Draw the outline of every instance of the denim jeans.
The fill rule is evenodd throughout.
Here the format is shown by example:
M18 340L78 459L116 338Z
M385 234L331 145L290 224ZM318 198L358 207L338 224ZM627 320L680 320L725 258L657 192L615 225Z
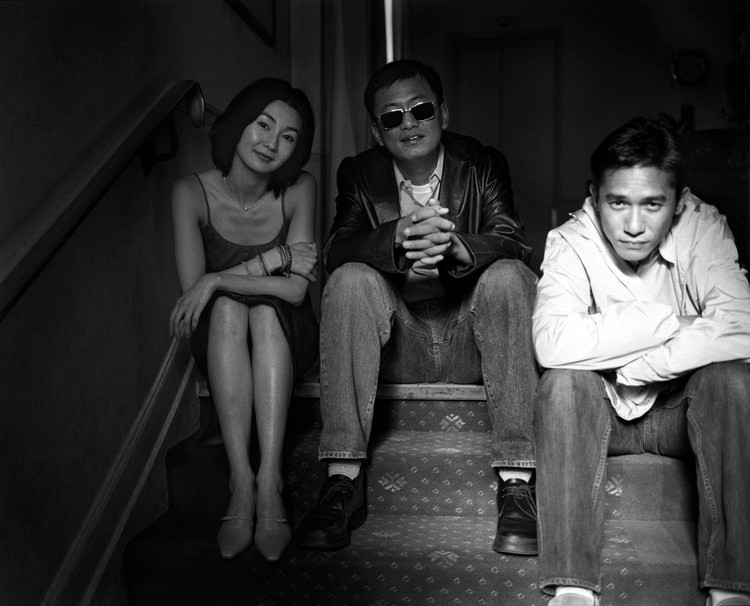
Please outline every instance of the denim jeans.
M429 382L484 383L489 413L493 429L491 464L497 466L534 467L533 424L533 405L537 376L531 340L530 321L537 277L518 260L500 260L487 267L469 293L456 294L408 306L389 277L365 264L347 263L332 273L322 296L320 365L322 432L319 453L320 459L365 459L371 429L378 378L386 382Z
M698 483L698 572L701 586L748 592L750 588L750 483L746 479L750 463L750 442L746 433L750 423L750 370L743 362L723 362L706 366L684 377L673 389L659 397L654 407L641 418L629 422L618 418L606 397L600 374L591 371L549 370L540 378L535 411L535 431L538 462L537 475L541 585L549 592L557 585L581 586L600 592L600 568L604 503L603 486L606 476L606 458L608 454L652 453L674 457L695 456Z

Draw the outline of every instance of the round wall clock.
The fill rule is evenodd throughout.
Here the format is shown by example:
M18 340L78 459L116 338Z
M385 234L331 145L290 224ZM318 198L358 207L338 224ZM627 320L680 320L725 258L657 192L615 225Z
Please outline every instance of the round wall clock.
M674 59L671 66L671 74L673 79L681 84L690 86L699 84L705 80L708 74L708 61L706 56L702 53L695 51L686 51L678 54Z

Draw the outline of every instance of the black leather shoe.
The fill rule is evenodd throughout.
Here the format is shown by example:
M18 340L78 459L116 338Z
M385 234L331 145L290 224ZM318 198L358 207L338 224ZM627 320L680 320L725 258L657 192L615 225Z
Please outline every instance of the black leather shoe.
M522 555L534 555L538 554L537 531L537 514L535 486L520 479L510 479L499 485L497 498L498 518L496 535L493 545L493 550L499 553Z
M354 481L343 475L335 475L328 477L324 483L315 506L302 520L295 534L295 544L301 548L328 550L342 548L350 543L351 531L362 525L366 518L366 505L364 495L364 468Z

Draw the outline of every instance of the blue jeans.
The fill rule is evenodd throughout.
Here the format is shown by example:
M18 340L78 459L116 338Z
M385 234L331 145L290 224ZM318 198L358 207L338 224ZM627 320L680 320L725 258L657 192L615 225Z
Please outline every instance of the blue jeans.
M371 428L378 379L388 382L427 382L484 383L489 413L493 429L491 464L497 466L534 467L533 422L533 404L537 375L531 340L531 314L535 292L536 276L518 260L500 260L487 267L469 293L456 294L412 305L406 304L391 279L366 264L347 263L332 273L322 296L320 367L322 433L319 451L320 459L365 459Z
M750 422L750 370L743 362L723 362L706 366L683 378L669 393L661 395L652 409L641 418L629 422L618 418L606 397L601 377L593 371L549 370L540 378L535 411L535 431L538 462L537 475L541 586L550 591L557 585L576 585L600 592L600 566L604 504L603 486L606 476L606 458L608 454L634 454L647 452L674 457L695 456L699 502L698 539L698 570L701 586L748 592L750 588L750 483L745 479L750 465L750 442L746 435Z

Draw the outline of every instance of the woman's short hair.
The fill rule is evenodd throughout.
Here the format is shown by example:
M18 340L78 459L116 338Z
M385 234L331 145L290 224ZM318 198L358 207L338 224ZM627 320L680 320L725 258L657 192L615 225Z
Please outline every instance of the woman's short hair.
M279 100L289 105L299 113L301 120L301 126L294 151L288 160L271 174L268 187L277 195L281 194L285 188L296 181L302 169L309 160L314 136L314 116L308 99L304 92L291 86L289 82L278 78L263 78L252 83L238 93L215 122L210 134L213 163L225 176L230 170L238 143L245 128L259 116L270 103Z
M364 100L366 108L373 122L377 119L374 113L374 99L376 92L382 88L387 87L398 81L421 76L425 79L435 95L438 105L442 105L444 98L442 82L436 71L429 66L416 60L404 59L388 63L380 68L371 76L364 93Z
M674 125L663 119L649 119L642 116L632 119L606 136L593 153L591 157L590 164L593 186L598 189L607 172L623 168L644 167L654 167L669 174L675 191L679 195L684 186L687 169L686 156L682 140Z

